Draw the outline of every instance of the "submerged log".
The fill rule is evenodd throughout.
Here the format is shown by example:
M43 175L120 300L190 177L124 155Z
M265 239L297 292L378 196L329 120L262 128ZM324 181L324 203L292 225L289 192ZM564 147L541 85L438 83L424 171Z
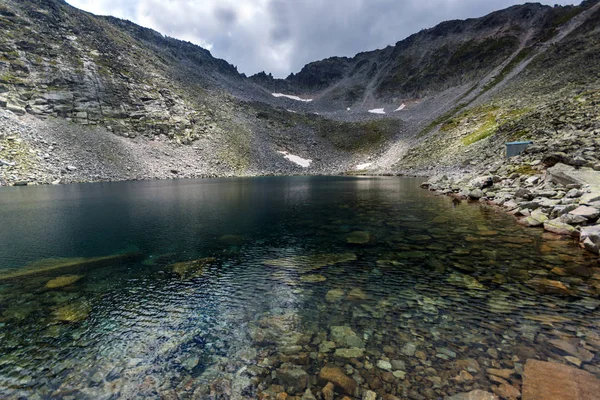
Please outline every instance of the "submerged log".
M79 271L94 268L110 266L119 263L138 261L144 258L143 253L137 252L132 252L101 257L79 258L70 258L48 259L41 260L27 265L21 268L0 271L0 282L19 279L34 276L52 274L58 272L64 273L66 271Z

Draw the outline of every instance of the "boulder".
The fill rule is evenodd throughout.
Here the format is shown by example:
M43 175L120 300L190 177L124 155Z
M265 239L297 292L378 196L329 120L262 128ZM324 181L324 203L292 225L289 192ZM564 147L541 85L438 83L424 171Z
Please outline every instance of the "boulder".
M581 216L589 220L593 220L597 219L600 214L600 210L593 207L585 206L581 206L576 209L570 212L569 213L569 214L577 216Z
M542 163L547 167L552 167L560 163L566 164L570 164L570 159L567 155L566 153L560 152L556 152L548 155L543 158Z
M588 372L577 368L561 364L532 360L528 360L525 366L523 377L522 400L547 400L551 399L572 400L592 400L597 399L600 392L600 380Z
M580 204L589 205L600 201L600 190L595 190L590 193L587 193L581 196L580 200Z
M475 189L471 191L470 191L468 195L469 199L473 200L477 200L481 199L484 195L483 191L480 189Z
M600 174L596 171L590 168L576 168L560 163L559 163L547 170L548 175L547 179L557 184L568 185L580 185L582 186L587 185L599 187L600 185Z

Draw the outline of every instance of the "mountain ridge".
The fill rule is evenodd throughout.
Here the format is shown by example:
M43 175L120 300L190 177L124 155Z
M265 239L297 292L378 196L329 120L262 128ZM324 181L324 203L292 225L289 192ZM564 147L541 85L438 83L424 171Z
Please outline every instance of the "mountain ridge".
M584 86L594 88L599 79L593 65L597 48L598 0L588 0L577 6L553 7L530 3L495 12L481 18L447 21L413 35L386 48L359 53L353 57L336 57L311 63L284 80L276 80L263 73L247 77L226 61L214 58L208 50L117 18L96 16L74 8L62 0L0 1L0 26L6 34L0 40L0 107L9 110L10 126L0 136L0 183L75 181L276 174L338 174L355 170L357 165L372 165L371 173L397 173L405 170L423 174L439 162L421 151L418 163L406 154L420 150L432 135L443 141L447 135L447 121L469 108L500 102L504 114L510 114L510 99L529 97L533 108L549 103L543 96L558 97L557 88L568 97ZM89 135L88 148L74 147L54 129ZM473 147L459 145L444 166L462 165ZM282 158L283 151L314 161L307 169ZM112 160L102 149L108 142L120 156ZM301 96L305 101L298 101L291 97L274 97L273 93ZM51 155L50 146L64 148L60 156ZM84 157L91 153L98 159L88 166ZM20 121L29 135L16 135ZM571 52L565 42L578 46L580 52ZM497 159L497 147L485 151ZM554 67L564 63L571 65L564 71ZM15 139L20 139L28 146L15 146ZM59 144L40 146L41 141ZM142 162L127 153L149 160ZM475 148L487 142L474 141ZM576 30L587 25L588 31ZM549 78L539 78L548 71Z

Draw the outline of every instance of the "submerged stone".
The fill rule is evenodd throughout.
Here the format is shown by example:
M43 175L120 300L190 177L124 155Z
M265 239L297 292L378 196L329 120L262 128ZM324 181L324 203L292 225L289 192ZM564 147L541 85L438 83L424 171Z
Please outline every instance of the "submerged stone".
M242 244L244 240L244 236L238 235L224 235L219 238L219 242L229 246L238 246Z
M264 261L264 264L269 266L278 267L289 269L312 270L316 270L324 267L346 262L357 260L356 254L352 253L342 253L340 254L318 254L306 256L299 256L287 257L279 259L268 260Z
M332 303L340 301L344 296L345 295L345 291L341 289L333 289L328 291L325 297L326 301Z
M488 392L483 391L478 389L470 392L462 393L457 394L453 396L446 397L445 400L499 400L498 396Z
M331 366L325 366L320 370L319 375L319 379L324 382L330 382L336 387L341 390L346 394L353 396L355 391L357 387L357 384L355 380L345 374L343 370L339 367Z
M66 276L61 276L51 280L46 283L46 287L50 289L62 288L63 287L68 286L80 280L85 276L82 275L64 275Z
M346 239L347 243L352 244L367 244L372 240L372 236L369 232L359 231L354 231L348 235Z
M527 284L532 287L539 292L544 294L548 294L563 295L567 296L572 294L568 287L562 282L543 278L535 278L528 281Z
M170 266L173 272L181 278L190 278L202 276L205 268L216 261L216 259L211 257L203 258L191 261L181 262L174 264Z
M335 350L334 356L336 357L348 359L355 358L360 358L364 356L364 350L357 348L339 348Z
M353 288L348 294L347 299L350 301L362 301L368 299L368 296L362 289L358 288Z
M572 400L592 400L597 399L600 392L600 380L589 372L573 367L561 364L534 360L528 360L525 366L523 381L522 400L547 400L551 399Z
M81 300L83 301L72 302L61 306L55 309L54 313L54 317L56 321L61 322L66 322L73 323L80 322L86 319L89 315L92 309L90 304L85 300Z
M452 285L462 287L473 290L486 290L486 287L480 283L475 278L468 275L457 273L453 273L448 277L447 282Z
M120 263L142 260L144 257L142 253L137 252L133 253L126 253L102 257L82 258L69 258L47 259L32 263L22 268L0 272L0 282L10 280L29 277L30 276L42 275L65 270L84 270L91 268L110 266Z
M314 274L316 275L306 275L301 277L300 279L302 282L309 283L317 283L326 281L328 279L324 276L322 275L318 275Z

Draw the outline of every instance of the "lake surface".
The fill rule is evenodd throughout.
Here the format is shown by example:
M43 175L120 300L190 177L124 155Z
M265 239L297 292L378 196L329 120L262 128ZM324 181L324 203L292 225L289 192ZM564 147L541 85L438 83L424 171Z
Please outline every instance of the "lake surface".
M523 364L530 357L575 365L599 376L600 326L600 273L597 258L582 251L573 241L544 236L543 231L519 227L511 217L486 206L456 202L418 188L419 180L403 178L280 177L266 178L136 182L0 189L0 398L128 399L141 397L194 399L261 398L283 391L300 396L308 385L315 396L325 384L317 376L324 366L336 367L361 388L412 399L434 399L478 388L488 390L499 383L486 369L510 369L504 379L518 387Z

